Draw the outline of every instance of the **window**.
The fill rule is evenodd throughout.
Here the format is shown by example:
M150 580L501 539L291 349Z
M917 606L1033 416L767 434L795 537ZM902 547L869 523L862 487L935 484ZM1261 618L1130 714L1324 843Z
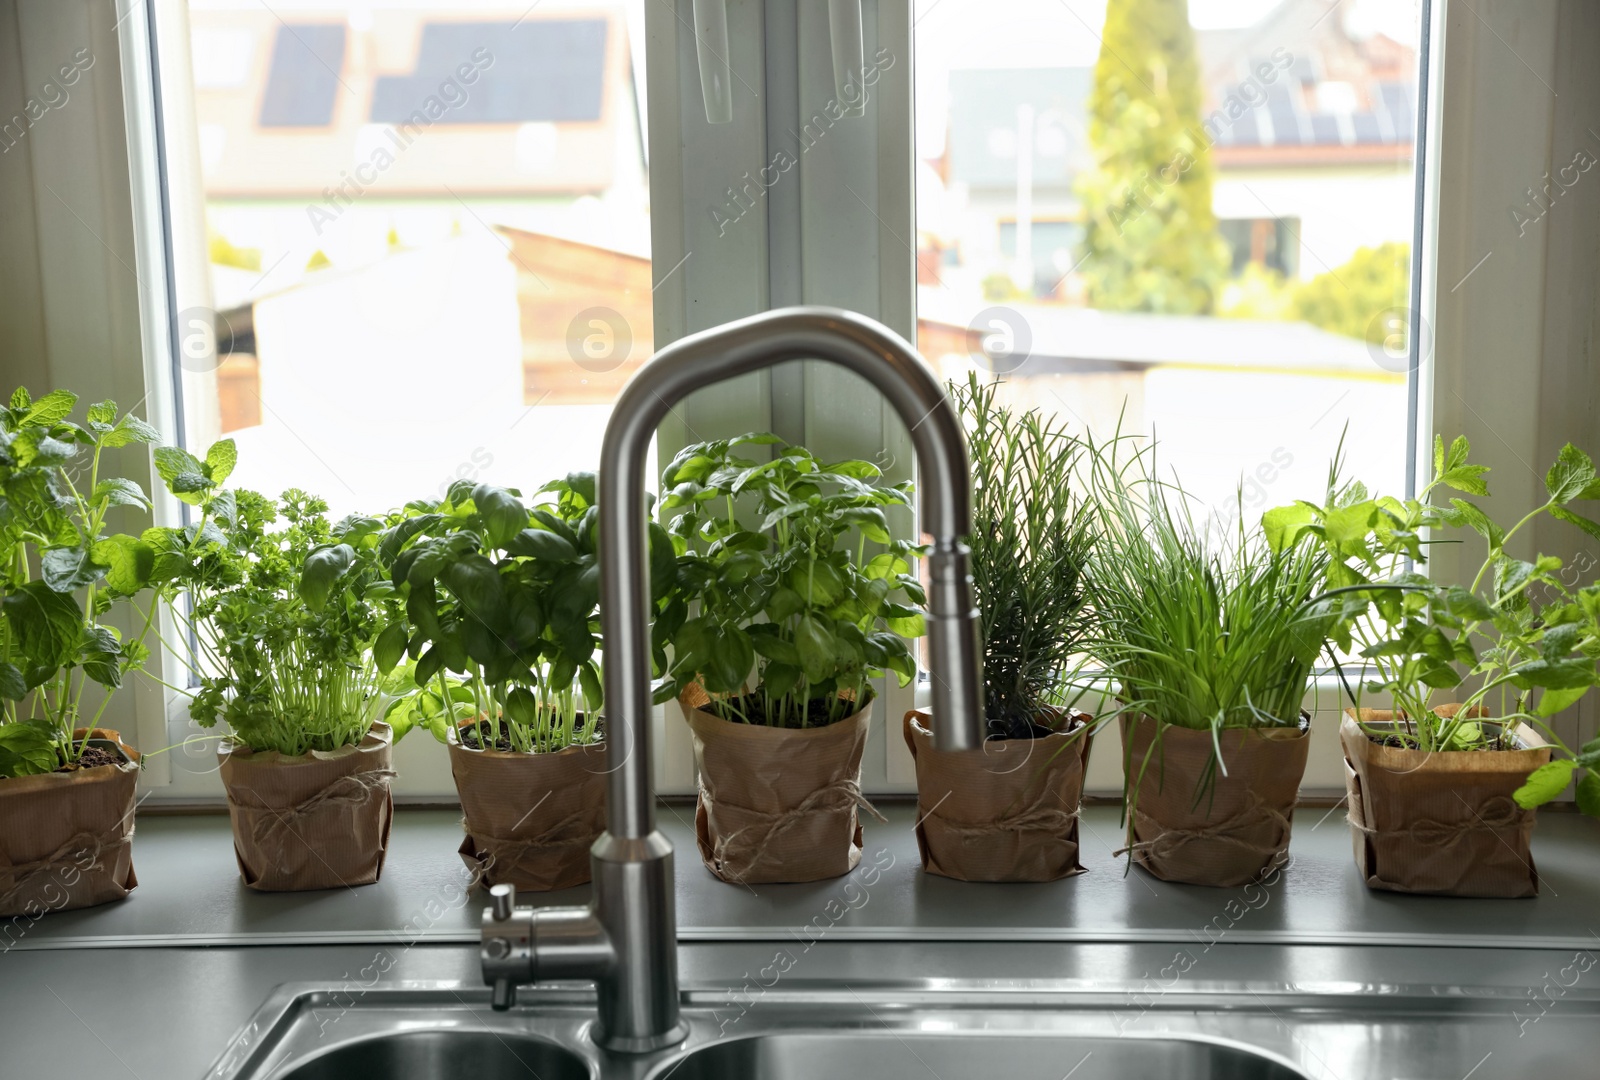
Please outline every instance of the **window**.
M1298 497L1319 497L1329 464L1342 440L1347 471L1386 492L1403 493L1408 478L1410 250L1417 218L1413 156L1417 129L1419 18L1416 6L1376 0L1191 1L1187 6L1134 0L942 0L915 5L919 345L951 377L974 367L1000 376L1011 403L1065 415L1103 437L1116 425L1154 434L1187 488L1218 514L1232 514L1237 490L1248 516Z
M630 372L654 351L649 198L645 147L642 3L592 2L542 7L437 3L382 6L336 0L303 0L280 9L192 0L185 25L157 25L161 63L192 74L192 99L165 110L170 229L178 291L185 438L192 449L228 435L240 444L236 484L274 494L293 484L325 497L335 512L380 511L418 497L437 497L456 479L484 480L529 490L570 470L593 468L612 399Z

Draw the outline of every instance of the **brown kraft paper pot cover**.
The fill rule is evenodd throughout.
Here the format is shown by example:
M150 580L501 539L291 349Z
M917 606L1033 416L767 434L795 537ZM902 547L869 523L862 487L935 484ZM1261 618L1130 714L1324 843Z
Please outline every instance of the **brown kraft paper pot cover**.
M678 698L691 731L699 782L696 822L697 846L706 868L723 881L735 883L807 882L840 876L854 869L862 857L862 832L858 819L858 806L870 807L860 795L859 772L869 728L871 703L852 715L822 728L788 729L732 723L699 708L707 699L702 691L690 689Z
M129 760L121 764L0 780L0 917L23 916L33 919L50 912L87 907L125 898L138 884L130 860L139 754L121 742L118 732L106 729L76 730L75 739L86 736L112 741Z
M466 748L452 730L448 747L452 772L463 808L465 838L458 852L478 885L512 884L519 890L546 891L575 887L591 881L590 847L606 827L606 750L603 743L570 746L554 753L528 753Z
M942 752L934 747L927 712L911 711L904 716L904 733L915 762L919 802L916 835L924 871L963 881L1002 882L1046 882L1081 873L1078 818L1090 740L1086 715L1071 713L1072 730L1033 739L990 740L982 750Z
M1143 715L1136 720L1121 718L1125 771L1137 778L1148 753L1150 762L1138 784L1130 848L1134 860L1161 880L1218 887L1236 887L1250 882L1281 864L1291 839L1291 819L1308 756L1308 727L1225 729L1216 736L1228 775L1213 766L1211 787L1195 798L1216 751L1211 731L1165 725L1154 753L1149 752L1157 731L1157 721Z
M1350 709L1340 724L1355 863L1369 889L1469 897L1520 898L1538 896L1539 882L1530 850L1536 813L1517 806L1511 796L1533 770L1550 761L1551 749L1529 726L1519 724L1512 733L1528 749L1499 751L1446 751L1430 753L1375 744L1357 724L1381 725L1395 722L1393 711L1362 709L1353 717ZM1452 717L1458 706L1442 705L1434 712Z
M274 751L257 753L226 741L219 752L240 874L246 886L263 891L299 891L368 884L378 881L384 863L392 821L392 731L386 724L376 723L360 744L328 752L313 751L292 759Z

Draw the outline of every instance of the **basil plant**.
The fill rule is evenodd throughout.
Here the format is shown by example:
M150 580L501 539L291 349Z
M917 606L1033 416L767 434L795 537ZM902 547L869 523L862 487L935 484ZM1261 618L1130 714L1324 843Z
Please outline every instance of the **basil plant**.
M661 510L677 556L675 594L659 597L652 644L658 679L657 700L667 700L696 683L712 697L711 708L726 720L797 729L833 723L862 709L871 699L870 679L892 670L905 686L917 670L906 640L925 634L923 588L912 572L912 559L924 549L891 536L886 510L911 505L911 484L878 485L881 469L867 461L826 462L769 434L750 434L735 439L701 442L683 449L663 471ZM756 461L746 448L772 446L771 460ZM753 691L746 688L752 671L757 679Z
M398 732L425 725L442 743L450 726L476 720L466 731L472 742L525 752L551 752L601 739L599 715L603 702L599 647L596 482L593 473L576 473L540 488L530 510L517 491L463 480L450 487L443 501L410 503L382 536L378 553L400 598L375 644L375 657L396 695L387 716Z

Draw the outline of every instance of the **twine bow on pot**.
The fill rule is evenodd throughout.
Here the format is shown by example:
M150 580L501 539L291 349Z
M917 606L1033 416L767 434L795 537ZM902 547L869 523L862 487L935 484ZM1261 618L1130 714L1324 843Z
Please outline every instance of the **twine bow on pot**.
M91 865L98 860L102 852L130 845L133 833L131 826L126 834L116 835L122 826L120 822L112 829L99 835L81 832L70 837L47 856L27 862L13 865L8 869L13 881L11 888L0 894L0 911L9 910L13 904L27 896L35 882L50 873L78 860L80 856L87 855Z
M1379 829L1364 825L1347 816L1352 827L1366 836L1404 837L1432 847L1452 847L1474 833L1499 831L1518 827L1531 817L1533 812L1517 806L1513 800L1504 795L1486 800L1481 810L1474 812L1472 819L1453 822L1441 822L1430 819L1420 819L1404 827Z
M1162 825L1141 810L1134 810L1135 825L1161 829L1155 837L1128 845L1113 852L1117 856L1127 853L1157 859L1170 857L1189 844L1198 841L1221 843L1256 855L1273 856L1283 847L1283 841L1265 844L1248 840L1238 834L1265 824L1275 825L1279 836L1286 839L1290 832L1290 823L1286 815L1276 808L1265 804L1259 795L1252 794L1249 803L1237 813L1219 822L1196 828L1175 828Z
M239 807L255 816L251 828L252 839L260 846L274 830L283 829L293 833L292 823L308 816L327 806L360 806L366 803L374 791L382 788L398 774L392 769L377 769L345 775L296 805L282 809L265 805Z
M1079 818L1079 810L1068 811L1037 804L1017 814L1004 816L994 821L975 825L957 823L940 818L940 823L945 830L968 841L992 836L996 832L1018 832L1039 831L1065 834Z
M844 811L856 806L864 809L884 824L888 822L863 795L857 782L852 779L841 779L813 791L803 801L780 814L768 816L766 820L746 826L716 840L713 846L713 859L722 876L731 881L739 881L760 863L770 847L779 837L811 813ZM734 874L730 869L730 862L744 866L743 874ZM701 796L703 800L713 798L702 783Z
M508 872L544 852L580 845L588 847L601 833L587 824L594 814L590 807L580 807L533 838L521 839L496 837L473 828L464 816L462 824L481 856L473 870L469 888L479 888L492 868L500 868ZM575 824L586 827L580 835L560 837Z

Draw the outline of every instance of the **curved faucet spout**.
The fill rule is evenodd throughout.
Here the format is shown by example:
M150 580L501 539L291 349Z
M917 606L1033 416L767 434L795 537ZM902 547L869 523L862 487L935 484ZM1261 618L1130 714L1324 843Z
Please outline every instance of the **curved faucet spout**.
M605 433L599 474L601 614L610 777L608 827L614 836L640 838L654 831L648 725L651 707L648 561L646 553L645 462L657 429L672 407L697 388L794 359L818 359L837 363L864 377L880 391L908 426L919 463L923 526L933 537L929 626L935 736L940 747L968 750L981 744L983 734L978 627L964 538L971 530L970 474L965 440L958 416L936 374L904 339L868 318L836 308L795 307L771 311L686 337L660 351L625 385Z
M651 1050L682 1040L685 1029L679 1014L671 845L655 829L650 743L652 703L645 464L657 428L673 406L697 388L797 358L835 362L866 378L884 395L910 429L919 464L924 529L932 535L928 623L935 741L942 749L974 749L984 736L978 620L966 548L960 540L972 530L968 453L959 418L936 375L902 338L868 318L833 308L799 307L765 313L682 339L658 352L624 387L605 432L599 473L600 575L608 778L608 831L592 847L594 897L592 909L517 909L509 892L485 916L481 956L497 1009L511 1007L516 985L542 978L595 978L600 1017L596 1038L617 1053Z

